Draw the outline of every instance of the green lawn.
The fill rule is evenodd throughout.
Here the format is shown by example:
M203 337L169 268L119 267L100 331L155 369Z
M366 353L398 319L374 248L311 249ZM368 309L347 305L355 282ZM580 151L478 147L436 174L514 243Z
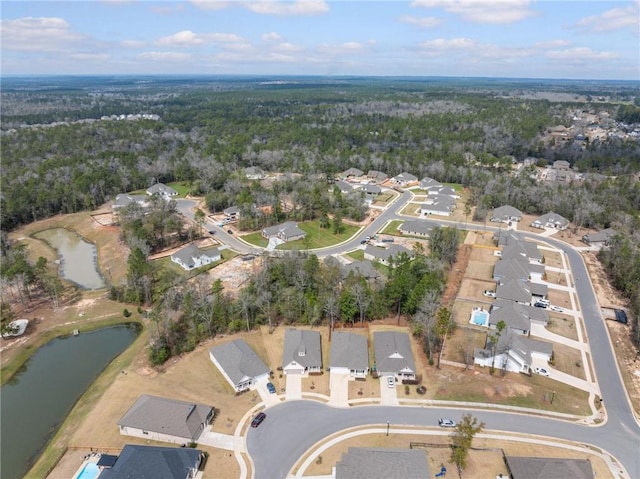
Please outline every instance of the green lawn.
M464 188L461 184L451 183L443 183L443 186L448 186L458 193L462 192L464 189Z
M276 249L283 250L288 250L299 249L297 250L322 248L338 244L347 240L355 234L360 228L355 226L343 224L343 232L337 235L333 234L332 228L324 229L320 228L319 221L312 221L308 222L300 223L297 226L308 234L304 239L279 245Z
M263 237L260 232L256 232L240 236L243 240L249 243L258 247L265 248L268 244L268 240Z
M346 254L346 256L356 261L360 261L364 260L364 250L360 249L359 249Z
M170 183L166 186L169 186L174 189L178 192L178 197L183 198L188 194L190 193L191 187L190 183L186 181L182 181L180 182L176 182Z
M392 221L384 228L382 232L383 234L398 235L398 227L405 222L401 220L395 220L393 221Z

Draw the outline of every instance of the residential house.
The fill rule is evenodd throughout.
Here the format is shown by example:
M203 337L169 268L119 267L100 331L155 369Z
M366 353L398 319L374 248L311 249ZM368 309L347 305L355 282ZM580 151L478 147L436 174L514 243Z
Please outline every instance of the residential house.
M532 300L532 293L528 282L524 282L519 280L514 280L512 279L505 282L498 283L496 289L495 298L516 302L522 304L531 304Z
M345 181L339 180L334 183L334 187L337 187L340 191L340 192L344 194L349 193L353 190L353 186ZM330 191L333 189L332 187Z
M234 220L238 219L240 215L240 208L237 206L232 206L223 210L224 216L225 214L225 219Z
M320 333L315 331L290 328L285 330L285 338L282 362L282 369L285 375L290 374L320 373L322 369L322 359L320 339Z
M494 209L491 216L491 222L511 222L513 221L518 222L522 219L522 212L516 208L506 205Z
M376 183L382 183L388 179L388 175L386 173L379 171L373 170L369 170L367 174L367 178L371 181L375 182Z
M547 310L542 308L538 308L528 305L505 299L496 299L493 303L490 309L489 324L489 329L496 329L499 322L503 321L509 329L521 335L529 335L532 321L545 326L548 322L549 318L549 314Z
M535 220L531 223L531 226L537 228L541 229L548 228L554 228L560 230L565 230L569 224L569 220L553 212L549 212Z
M371 245L366 245L364 252L364 259L372 261L377 261L385 265L390 266L393 261L397 260L400 255L404 253L410 258L414 258L414 253L403 246L397 245L392 245L387 248L383 248Z
M556 458L505 456L505 461L511 479L584 479L594 479L596 475L589 460L583 459Z
M247 179L252 180L260 180L265 178L266 177L265 173L261 168L253 166L245 168L245 175Z
M562 170L567 171L571 169L571 166L569 162L564 160L557 160L553 162L552 167L553 169L558 170Z
M214 248L206 250L201 250L197 245L192 243L179 250L171 255L171 261L179 265L187 271L213 263L221 259L221 255L218 249Z
M428 186L427 191L428 195L433 196L446 196L455 199L459 199L460 197L454 189L448 186L438 185L440 186Z
M149 206L148 196L144 195L132 195L124 193L125 194L118 194L115 199L112 205L112 211L115 213L120 209L128 206L135 203L139 205L140 207L145 208Z
M420 213L424 215L450 216L455 208L455 200L449 196L434 195L432 196L428 196L424 203L420 206Z
M352 378L366 378L369 372L369 361L367 339L365 336L349 332L334 331L331 336L330 367L330 372L335 373L349 374Z
M505 282L511 279L514 279L524 281L530 279L530 265L526 259L503 259L494 264L493 276L493 280L500 282Z
M365 174L364 173L363 171L357 168L349 168L340 175L341 177L346 178L350 178L361 177Z
M185 447L179 448L127 444L110 467L103 467L99 475L100 479L144 478L165 479L190 479L195 478L205 458L204 454L201 450Z
M379 375L393 376L401 379L408 379L413 380L416 376L416 370L415 363L410 341L409 335L405 333L389 331L374 332L374 350L376 365L376 370Z
M426 177L419 181L419 187L422 189L427 190L430 188L438 188L443 186L441 183L431 178L427 177Z
M406 172L404 172L397 175L391 179L391 182L397 185L402 186L406 186L412 183L416 183L418 180L418 178L411 174Z
M425 222L427 221L413 220L403 222L398 228L398 232L399 231L404 235L428 237L435 225Z
M351 446L343 456L340 461L336 463L334 475L335 479L387 479L392 478L415 479L428 479L432 477L429 467L428 455L424 449L357 448Z
M281 224L269 227L263 229L262 236L267 239L277 238L285 242L294 241L305 237L306 233L298 227L296 223L292 222L286 222Z
M374 280L379 279L380 275L376 270L373 265L371 261L367 260L360 261L353 261L352 263L346 264L341 266L342 274L343 278L345 278L352 272L363 277L367 280Z
M147 195L153 196L157 195L161 197L166 200L168 200L178 195L178 192L174 189L168 186L161 183L157 183L150 187L146 191Z
M241 392L246 390L259 381L268 379L270 374L270 370L266 365L247 344L243 339L237 339L210 348L210 358L236 392Z
M607 246L611 240L617 233L616 231L610 228L607 228L596 233L584 235L581 240L590 246Z
M372 184L366 184L361 186L358 190L364 194L365 200L369 204L373 202L377 196L381 194L382 190L379 186Z
M151 440L174 443L196 442L206 427L211 424L215 413L213 407L204 405L142 394L120 420L118 423L120 434Z
M508 328L499 336L494 358L494 350L491 337L487 335L487 343L484 349L476 349L474 352L474 363L484 367L495 367L506 371L530 374L534 364L547 364L553 355L553 347L551 343L544 341L530 339L521 335L516 331Z

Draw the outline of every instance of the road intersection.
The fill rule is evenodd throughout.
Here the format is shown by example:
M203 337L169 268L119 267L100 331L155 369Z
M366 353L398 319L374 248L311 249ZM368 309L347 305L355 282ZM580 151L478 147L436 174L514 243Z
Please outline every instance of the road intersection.
M473 406L448 404L446 408L436 404L397 407L374 405L345 408L325 404L319 401L304 399L286 401L268 408L269 419L260 428L250 429L246 436L246 449L253 464L253 478L258 479L288 478L295 464L311 449L325 439L351 428L380 426L390 423L397 427L432 428L439 417L461 415L472 409L475 417L486 423L485 433L498 434L502 432L525 434L530 440L559 439L599 449L610 462L613 476L627 479L640 478L640 426L623 383L607 329L585 264L579 252L570 245L546 235L519 232L524 238L544 243L565 253L575 281L574 287L583 317L597 384L601 393L606 414L603 422L573 420L541 414L531 414L516 408L505 407L486 409L480 404ZM358 248L362 237L375 235L393 220L416 219L399 213L412 198L412 193L405 190L399 194L381 214L345 243L313 251L320 256L337 255ZM218 239L240 253L256 254L262 251L227 233L208 220L204 227L218 233ZM445 220L424 219L435 226L455 226L460 229L480 229L478 225ZM192 200L178 200L178 209L185 216L193 219L192 209L197 204ZM241 470L247 473L241 453L236 449L236 456L241 463ZM239 425L235 433L236 441L241 441L243 428ZM484 231L500 231L497 227L485 226Z

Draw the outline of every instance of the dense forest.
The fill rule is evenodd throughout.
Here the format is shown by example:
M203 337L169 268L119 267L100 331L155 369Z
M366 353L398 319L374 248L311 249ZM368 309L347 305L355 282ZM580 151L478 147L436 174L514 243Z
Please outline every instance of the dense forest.
M238 205L243 211L240 229L255 230L282 220L318 219L328 225L329 217L361 220L366 212L360 197L342 195L328 189L325 180L350 167L382 171L392 176L403 171L469 187L476 220L483 220L494 207L509 204L531 215L555 211L579 226L617 229L620 237L601 258L615 285L629 298L634 315L640 314L637 284L640 243L640 145L638 121L640 91L636 82L601 83L440 79L343 79L293 78L276 83L271 79L195 78L102 79L90 78L3 80L1 123L0 229L4 232L48 216L97 208L121 193L145 188L156 182L185 181L192 194L204 197L211 212ZM443 233L429 256L395 269L383 285L372 286L358 278L343 278L336 290L336 272L313 257L292 256L268 264L237 299L228 298L219 286L181 290L165 272L156 271L147 260L149 253L194 235L168 203L147 216L132 207L121 215L123 239L130 249L127 285L113 285L112 296L135 303L154 304L153 317L158 329L153 355L159 362L223 328L238 329L275 320L315 324L321 317L352 321L398 312L423 318L435 317L422 299L442 287L443 269L452 254ZM55 298L61 287L48 276L38 277L34 271L47 272L46 264L32 264L3 240L2 280L10 286L9 293L22 301L35 287ZM554 127L571 127L577 113L607 119L606 128L617 133L582 142L549 140ZM567 183L538 182L534 166L514 168L531 158L538 167L566 159L582 179ZM252 165L284 178L267 184L249 181L242 171ZM430 284L416 293L423 277ZM429 348L437 344L427 337Z

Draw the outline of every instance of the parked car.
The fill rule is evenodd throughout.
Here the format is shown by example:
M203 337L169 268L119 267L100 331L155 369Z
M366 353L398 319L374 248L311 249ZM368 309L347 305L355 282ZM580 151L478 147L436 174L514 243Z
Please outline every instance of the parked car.
M208 231L210 235L215 235L215 231L214 230L210 230Z
M362 240L361 239L360 244L367 244L368 242L368 240Z
M489 290L485 290L483 293L484 296L488 297L495 298L496 294L494 291Z
M253 419L251 423L251 427L256 428L263 422L267 415L263 412L259 412Z
M544 368L538 367L537 366L534 370L536 374L542 375L547 377L550 375L548 371Z
M560 307L555 305L552 305L548 308L552 311L559 312L563 312L563 308Z
M614 310L615 316L615 321L625 324L627 324L628 320L627 316L625 311L620 309L616 309Z
M276 389L274 385L270 382L267 383L267 388L269 392L269 393L274 394L276 393Z
M534 303L534 306L540 308L544 308L546 309L548 305L547 303L541 302L540 303L539 301Z
M440 427L455 427L456 425L455 421L451 420L453 419L442 418L440 419L439 419L438 423Z
M389 388L395 388L396 384L395 378L392 376L388 376L387 379L387 384Z
M234 232L230 229L226 231L228 232L227 233L232 235L233 233Z

